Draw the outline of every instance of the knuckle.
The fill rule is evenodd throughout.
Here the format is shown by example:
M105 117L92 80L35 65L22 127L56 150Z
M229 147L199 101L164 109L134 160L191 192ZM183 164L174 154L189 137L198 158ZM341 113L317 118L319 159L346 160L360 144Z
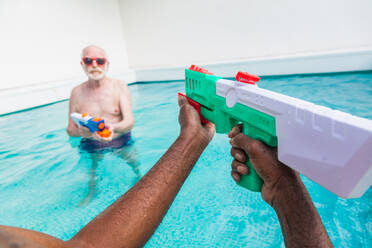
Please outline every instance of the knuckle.
M248 174L249 172L249 168L247 166L243 165L239 165L238 169L238 173L239 172L242 174Z
M230 155L234 157L234 156L236 153L236 149L235 148L231 148L230 153Z
M243 166L238 166L237 168L237 172L241 173L239 174L244 174L245 171Z
M236 126L234 127L233 128L231 131L233 135L234 133L234 135L238 133L238 127Z
M239 182L240 180L240 175L236 172L231 172L231 177L232 177L234 181Z
M252 140L252 141L248 143L247 147L248 153L252 156L257 155L260 151L262 149L262 145L260 141L256 140Z
M236 142L240 144L244 144L245 141L246 143L246 136L242 133L240 133L235 136Z
M240 132L239 134L235 136L232 139L231 137L230 143L232 146L237 147L241 147L244 143L242 139L243 139L243 136Z
M236 170L238 166L238 162L234 159L231 164L231 167L233 171L237 171Z

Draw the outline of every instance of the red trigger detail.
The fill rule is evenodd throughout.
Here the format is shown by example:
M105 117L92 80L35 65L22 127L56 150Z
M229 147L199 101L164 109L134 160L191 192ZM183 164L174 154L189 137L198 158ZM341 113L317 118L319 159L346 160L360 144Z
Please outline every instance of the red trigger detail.
M195 65L191 65L189 69L189 70L193 70L194 71L199 72L210 75L212 75L214 74L208 71L208 70Z
M254 84L260 80L260 79L261 78L255 75L251 74L250 74L246 72L238 72L236 76L236 80L240 82L249 84L256 85Z
M181 96L186 97L187 101L188 99L189 104L193 106L197 111L199 114L200 119L202 124L205 124L209 122L208 120L204 118L201 114L201 104L195 101L188 97L183 93L180 93L179 91L178 95Z

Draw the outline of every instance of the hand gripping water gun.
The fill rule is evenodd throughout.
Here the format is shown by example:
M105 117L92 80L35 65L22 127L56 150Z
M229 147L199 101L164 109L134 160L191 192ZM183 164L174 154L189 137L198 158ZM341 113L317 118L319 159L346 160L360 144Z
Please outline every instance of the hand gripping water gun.
M106 126L103 119L99 118L95 118L85 113L82 114L74 112L71 115L72 120L79 126L83 126L86 127L93 133L95 132L102 137L106 138L110 137L111 133L107 127Z
M243 72L239 72L236 76L236 81L226 80L214 75L205 69L193 65L185 71L185 86L187 99L199 112L202 123L210 121L214 123L217 133L228 133L236 124L243 123L243 133L272 147L278 147L278 159L282 162L316 182L339 196L346 198L356 198L362 196L372 183L372 121L291 97L256 87L260 77ZM263 182L248 160L247 164L250 169L250 174L242 177L238 184L250 190L260 192Z

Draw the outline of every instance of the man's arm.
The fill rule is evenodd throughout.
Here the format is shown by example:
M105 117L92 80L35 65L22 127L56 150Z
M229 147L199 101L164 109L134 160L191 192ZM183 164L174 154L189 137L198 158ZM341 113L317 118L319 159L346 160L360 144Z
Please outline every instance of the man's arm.
M133 127L134 125L134 119L132 111L132 101L130 92L129 88L127 84L121 81L118 83L120 98L120 105L121 113L123 117L123 120L117 123L113 124L111 124L110 128L116 133L120 134L129 132Z
M234 158L231 174L235 181L240 181L240 176L249 173L248 167L244 164L248 155L253 167L264 181L262 189L262 198L274 208L278 217L281 227L286 247L333 247L326 230L306 188L303 183L298 173L278 161L276 149L267 146L258 140L254 140L241 133L241 126L235 126L229 134L230 142L232 146L231 153Z
M78 112L77 99L78 95L77 93L78 89L74 88L71 92L70 98L69 101L69 106L68 121L67 134L72 137L83 137L88 138L92 137L92 134L87 127L78 127L74 122L71 117L71 113L76 112Z
M73 247L88 248L108 247L112 248L119 247L140 247L144 245L159 225L178 192L203 151L214 135L214 125L210 123L202 126L198 115L194 108L190 106L185 98L179 98L180 111L179 120L181 127L180 135L174 143L149 172L126 193L89 223L74 236L71 240L64 242L47 234L19 228L0 226L0 245L3 242L14 244L18 242L29 247L38 248L42 247L69 248Z
M0 226L0 247L3 248L25 247L30 248L71 248L71 246L67 246L67 243L59 239L43 233L38 232L31 230L21 228L6 226Z
M181 134L169 149L149 172L133 187L124 195L94 219L78 233L73 238L70 242L82 242L86 244L90 244L95 247L140 247L144 245L159 225L182 185L197 161L199 157L214 135L214 125L210 123L203 126L201 126L199 117L196 111L187 102L185 98L179 98L180 111L179 120L181 127Z
M76 112L77 112L76 93L76 88L74 88L71 92L69 102L69 108L68 119L68 123L67 132L69 136L76 137L80 137L80 133L77 126L74 122L71 117L71 113Z

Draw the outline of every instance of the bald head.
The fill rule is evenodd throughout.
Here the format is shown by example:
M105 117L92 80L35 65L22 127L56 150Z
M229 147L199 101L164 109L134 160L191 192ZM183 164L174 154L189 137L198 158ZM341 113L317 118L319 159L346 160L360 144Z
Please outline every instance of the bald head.
M106 52L101 48L97 46L93 45L91 45L86 47L82 50L81 59L81 64L84 71L87 75L89 79L96 80L100 80L106 77L106 75L109 65L109 63Z
M106 58L108 60L107 54L106 54L105 50L100 47L99 47L95 45L90 45L84 48L83 49L81 54L81 58L86 57L95 57Z

